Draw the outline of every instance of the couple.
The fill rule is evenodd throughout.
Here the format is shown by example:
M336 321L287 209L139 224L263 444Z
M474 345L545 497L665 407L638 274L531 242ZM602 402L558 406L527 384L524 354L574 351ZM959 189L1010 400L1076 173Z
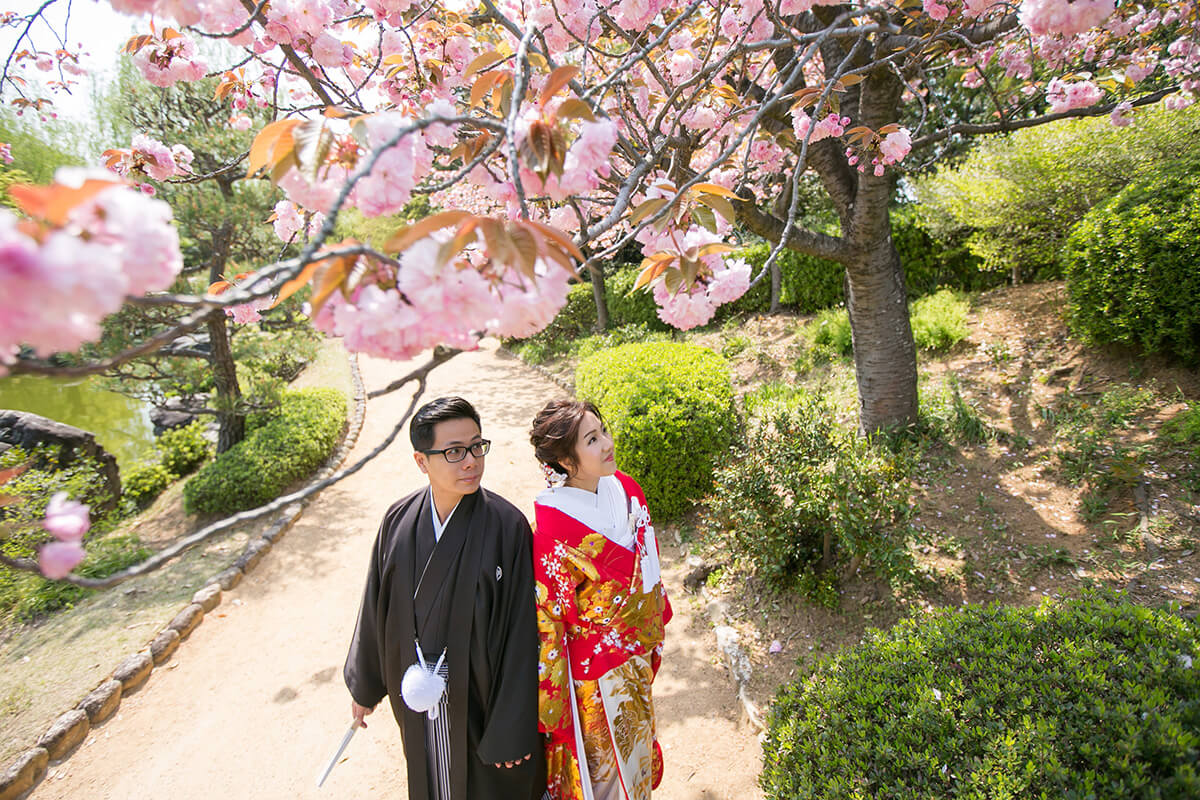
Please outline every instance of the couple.
M658 548L638 483L615 470L612 440L592 403L553 400L535 418L530 438L552 486L535 499L536 534L513 504L479 486L490 442L483 438L478 412L463 398L440 398L420 408L409 425L414 457L430 484L394 504L385 516L373 550L363 601L344 671L358 723L387 695L404 739L410 800L589 800L646 800L662 775L662 758L655 735L651 685L661 660L663 629L671 613L659 575Z

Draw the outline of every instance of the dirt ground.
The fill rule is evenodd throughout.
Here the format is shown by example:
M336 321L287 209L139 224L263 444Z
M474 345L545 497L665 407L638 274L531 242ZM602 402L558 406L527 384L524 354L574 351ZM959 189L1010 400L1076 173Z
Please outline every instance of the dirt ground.
M324 491L271 553L205 620L139 691L123 700L116 716L94 730L72 757L51 769L31 796L37 800L89 798L119 800L135 797L206 798L405 797L405 781L399 734L385 703L357 735L322 789L315 788L318 772L338 744L349 723L349 699L340 674L364 579L368 550L383 510L396 498L423 484L406 444L398 443L355 475ZM717 661L714 637L698 600L679 587L687 568L677 547L664 548L665 576L676 610L654 695L667 772L656 798L675 800L762 797L756 786L761 756L756 732L745 721L727 674ZM529 514L542 477L528 449L527 430L535 411L562 391L487 341L480 351L459 356L432 373L426 397L455 393L471 398L483 415L485 435L494 442L483 484L510 498ZM399 418L411 395L401 391L369 402L363 430L351 460L378 444ZM368 390L379 388L411 369L412 365L364 359L360 363Z

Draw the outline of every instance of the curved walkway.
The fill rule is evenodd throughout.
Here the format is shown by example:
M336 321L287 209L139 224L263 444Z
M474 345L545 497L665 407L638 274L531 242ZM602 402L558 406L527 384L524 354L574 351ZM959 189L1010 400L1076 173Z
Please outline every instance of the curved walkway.
M30 796L36 800L91 798L102 800L159 797L181 800L220 798L402 798L407 795L399 733L385 702L358 734L322 789L315 788L317 775L349 724L349 701L340 675L377 522L393 500L422 484L406 441L399 441L369 466L319 495L258 568L232 590L146 686L123 701L117 714L94 730L69 760L54 766ZM758 798L759 747L724 670L715 664L716 647L700 607L679 588L684 567L666 551L667 575L677 615L668 628L668 647L655 695L668 772L655 800ZM425 399L456 392L473 401L483 417L485 435L494 442L484 483L531 514L533 494L543 485L526 438L529 421L545 401L563 391L513 359L497 355L493 341L479 351L458 356L432 374ZM391 430L412 397L403 391L371 401L352 460L371 449ZM413 365L363 358L359 362L368 391L408 372Z

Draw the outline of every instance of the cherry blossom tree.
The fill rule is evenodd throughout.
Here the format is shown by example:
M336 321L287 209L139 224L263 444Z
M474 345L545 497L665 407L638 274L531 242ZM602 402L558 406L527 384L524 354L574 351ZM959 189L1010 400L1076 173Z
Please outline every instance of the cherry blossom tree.
M217 295L165 298L159 293L179 267L169 208L110 177L65 173L54 186L17 193L24 216L0 215L0 358L10 372L45 372L44 357L94 338L99 319L125 302L172 302L190 310L177 327L138 346L154 349L216 308L229 307L246 316L311 284L313 325L341 337L353 351L405 359L436 345L470 349L484 333L524 337L546 325L565 301L568 279L636 242L646 257L638 284L654 294L663 319L683 329L700 325L754 282L775 276L777 255L785 246L844 266L863 427L867 432L917 419L917 376L903 270L890 238L889 203L904 170L922 168L970 138L1085 115L1109 114L1116 125L1129 124L1146 103L1192 103L1200 60L1197 3L1101 0L698 0L670 3L660 0L270 0L111 0L114 12L144 16L145 30L124 48L147 81L159 86L221 74L217 97L229 104L231 126L248 124L240 112L253 104L274 112L245 157L246 172L277 183L288 199L275 210L280 235L311 227L312 237L299 258L262 264L249 278ZM67 47L44 51L23 36L0 74L0 87L18 108L43 110L50 99L33 93L21 70L57 72L64 91L78 57ZM441 211L397 230L383 248L330 240L337 214L352 206L368 217L392 214L422 194ZM798 221L802 178L814 173L839 216L836 235L807 229ZM757 276L735 255L736 245L750 233L773 243L772 255ZM234 63L206 63L196 42L221 37L245 53ZM167 170L166 152L144 147L146 168ZM7 11L0 24L27 26L30 19Z

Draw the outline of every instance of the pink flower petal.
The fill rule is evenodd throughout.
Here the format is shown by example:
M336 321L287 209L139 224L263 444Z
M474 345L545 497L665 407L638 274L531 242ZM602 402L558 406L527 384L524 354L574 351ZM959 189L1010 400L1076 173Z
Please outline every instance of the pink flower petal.
M78 542L51 542L42 547L39 554L39 566L44 576L55 580L65 578L85 557L85 550Z
M90 527L88 506L78 502L70 500L65 492L59 492L53 496L47 506L43 527L57 538L66 541L80 541Z

